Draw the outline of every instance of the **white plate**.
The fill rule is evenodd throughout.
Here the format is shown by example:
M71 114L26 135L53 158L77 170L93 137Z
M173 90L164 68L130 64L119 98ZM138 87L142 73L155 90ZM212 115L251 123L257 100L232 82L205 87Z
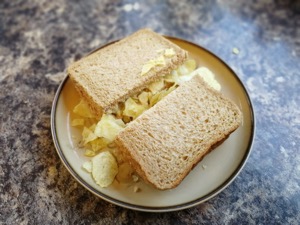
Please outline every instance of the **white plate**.
M63 163L76 180L88 190L103 199L120 206L136 210L155 212L163 212L179 210L191 207L201 203L211 198L220 192L232 182L241 170L249 156L254 135L254 117L252 105L246 90L237 76L225 63L212 53L199 46L189 42L175 38L167 38L188 51L191 57L195 59L200 66L204 66L210 69L216 76L216 78L222 86L222 93L234 101L240 108L243 114L243 121L240 127L222 144L204 158L190 173L177 188L165 191L159 191L145 184L141 181L137 185L141 188L141 192L135 193L133 190L134 186L118 185L116 182L108 188L102 188L95 184L90 174L86 172L82 169L82 163L89 159L83 155L83 150L76 147L76 143L80 137L78 130L70 125L73 107L77 104L79 97L68 77L63 80L57 91L53 104L51 116L51 126L54 143L58 153Z

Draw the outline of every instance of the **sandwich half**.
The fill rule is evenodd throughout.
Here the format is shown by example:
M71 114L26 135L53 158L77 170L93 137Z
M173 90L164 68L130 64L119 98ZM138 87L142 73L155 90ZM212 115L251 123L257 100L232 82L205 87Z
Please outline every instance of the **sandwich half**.
M68 69L68 73L75 85L82 98L86 101L94 113L100 118L103 114L116 106L119 102L123 102L130 96L141 91L151 83L158 80L182 64L187 58L187 52L160 35L148 29L143 29L113 44L107 46L91 54L72 64ZM143 67L148 64L152 61L152 68L148 67L149 71L142 73ZM172 49L172 54L165 56L163 50Z
M104 151L110 151L118 161L119 172L125 163L129 163L140 177L157 188L163 190L176 187L187 175L198 162L216 146L226 139L240 124L242 116L240 111L234 103L212 88L197 74L206 73L203 69L197 70L195 61L188 58L187 52L160 35L148 29L142 29L122 40L107 46L72 64L67 72L85 103L75 107L73 112L77 112L83 109L86 103L97 119L97 123L91 125L89 119L85 120L79 119L74 124L82 127L83 146L91 148L86 151L86 156L93 156ZM91 113L84 113L88 119ZM113 146L117 146L117 151Z
M198 162L215 147L226 139L232 132L238 128L241 122L242 115L238 107L230 100L226 98L221 94L207 85L199 75L181 85L155 105L129 124L119 133L116 139L116 143L128 162L129 161L137 173L147 182L162 190L177 187Z

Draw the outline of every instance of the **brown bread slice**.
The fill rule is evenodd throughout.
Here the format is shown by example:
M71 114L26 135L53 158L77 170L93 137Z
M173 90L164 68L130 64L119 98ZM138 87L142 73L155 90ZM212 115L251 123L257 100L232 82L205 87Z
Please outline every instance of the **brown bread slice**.
M202 158L218 144L225 140L233 131L237 129L241 121L242 116L240 111L234 103L206 85L200 76L196 76L191 80L186 82L132 122L117 136L116 142L120 150L140 176L147 182L152 184L159 189L168 189L176 187Z
M91 54L72 64L68 69L68 74L75 84L76 88L99 118L105 112L119 102L125 101L128 97L142 90L150 83L157 80L182 64L187 59L187 52L160 35L148 29L142 29L118 42L107 46ZM155 66L151 71L144 75L141 75L142 67L150 60L157 58L163 53L158 50L166 49L173 48L175 52L174 56L166 59L166 66Z

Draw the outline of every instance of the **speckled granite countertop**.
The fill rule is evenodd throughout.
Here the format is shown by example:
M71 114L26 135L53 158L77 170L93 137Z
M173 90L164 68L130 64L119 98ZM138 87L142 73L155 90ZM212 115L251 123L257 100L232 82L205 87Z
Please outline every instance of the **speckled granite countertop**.
M214 1L161 1L155 0L139 2L129 1L64 0L48 1L44 0L22 1L1 0L0 5L0 204L0 224L208 224L298 224L300 220L300 92L300 2L296 0L278 1ZM77 183L61 163L53 145L50 128L50 114L52 101L56 90L65 73L66 66L86 53L101 45L129 34L142 27L149 27L161 33L186 39L201 45L215 53L232 67L242 80L249 92L255 108L257 129L251 156L243 170L235 181L221 193L212 199L196 207L176 212L159 214L135 212L108 203L94 196ZM231 53L234 46L240 50L239 54Z

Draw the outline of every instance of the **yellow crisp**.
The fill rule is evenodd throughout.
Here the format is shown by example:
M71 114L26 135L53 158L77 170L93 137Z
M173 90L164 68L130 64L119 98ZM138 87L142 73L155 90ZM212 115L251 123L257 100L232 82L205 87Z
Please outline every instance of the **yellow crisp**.
M113 155L108 151L106 151L100 153L96 156L92 158L92 176L97 184L101 186L102 187L108 187L114 180L114 179L118 172L118 167L117 162Z
M134 119L136 118L146 110L146 107L143 105L136 103L132 98L128 98L125 103L125 108L123 112L124 117L125 116L132 117Z
M164 56L169 57L173 57L175 54L175 52L173 48L169 48L171 49L166 49L164 52Z
M164 79L166 82L175 83L176 83L177 80L179 75L178 74L176 70L173 70L170 74L166 75Z
M89 131L90 129L93 133L95 131L96 125L94 122L89 128Z
M132 173L134 172L132 168L129 163L121 163L123 164L119 165L119 171L116 177L117 180L122 183L128 183L132 181Z
M78 126L83 126L85 121L84 119L74 119L73 121L72 119L71 126L75 126L73 127Z
M156 104L159 100L160 93L157 93L151 97L150 100L150 107L151 107Z
M159 57L153 60L150 60L150 62L151 62L156 66L165 65L165 58L163 56L159 56Z
M154 105L167 95L171 92L176 89L176 84L173 85L173 86L166 90L163 90L157 93L150 98L150 107L154 106Z
M88 104L83 100L82 99L79 103L79 104L76 105L73 110L74 113L80 116L88 118L94 118L94 116L90 110Z
M84 168L87 172L91 173L92 171L92 162L90 161L86 161L88 162L83 163L82 168Z
M101 119L97 124L94 132L96 136L105 138L110 142L112 142L118 134L125 126L124 122L120 119L116 119L113 115L108 115L104 114Z
M153 94L154 94L163 89L164 87L164 80L161 79L161 80L151 83L148 87L148 88L152 93Z
M96 155L96 152L93 151L89 149L86 149L84 155L88 157L92 157Z
M144 91L138 96L139 103L140 102L143 106L148 107L148 104L149 98L151 95L151 93Z
M142 76L149 72L153 67L153 64L149 63L148 63L144 65L143 65L141 74Z
M159 56L158 58L150 60L144 65L143 65L141 73L142 76L146 74L153 68L157 66L165 65L165 58L163 56Z
M184 65L182 65L178 67L177 71L179 75L185 75L189 73L189 72L188 68Z
M90 128L84 127L82 132L82 136L83 144L85 145L90 142L96 139L98 137L89 129Z
M221 85L220 84L215 78L214 74L208 69L204 67L200 67L202 68L199 68L194 72L201 76L206 83L213 88L218 91L222 90L221 89Z
M196 68L196 61L192 59L188 59L184 64L185 66L188 70L190 72L194 71Z
M98 152L104 148L107 147L108 143L109 145L109 141L104 138L98 138L90 142L91 147L92 151L97 152Z

